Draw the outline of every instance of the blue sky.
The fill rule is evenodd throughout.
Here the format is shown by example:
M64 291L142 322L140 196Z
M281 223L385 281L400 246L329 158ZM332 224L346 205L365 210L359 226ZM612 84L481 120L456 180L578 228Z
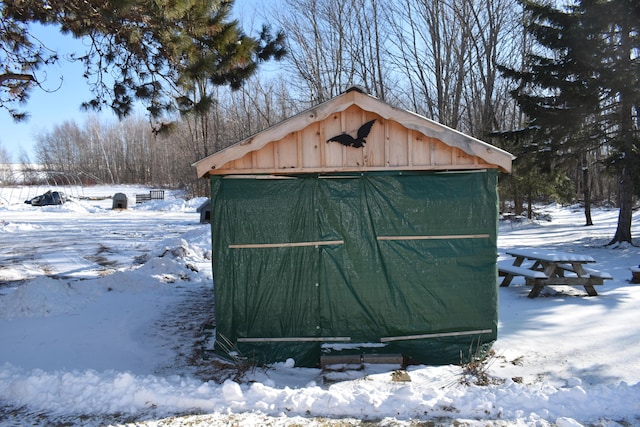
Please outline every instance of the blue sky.
M25 152L31 160L36 160L33 150L35 143L34 136L38 133L47 132L66 121L73 121L82 125L91 113L83 112L80 107L83 101L91 100L91 95L89 87L82 75L83 71L83 65L76 63L63 62L42 70L46 73L47 80L43 85L49 92L37 89L33 90L27 103L20 108L29 112L30 119L16 124L5 110L0 110L0 146L6 149L13 162L20 162L21 153ZM58 51L62 55L74 52L80 53L84 51L82 41L69 36L62 36L56 27L46 27L38 26L33 28L33 32L50 48ZM235 0L234 15L244 23L244 29L248 34L253 34L252 26L255 22L256 8L256 0ZM105 111L99 114L101 120L116 120L116 116L111 111Z
M0 110L0 145L6 149L14 162L18 162L23 151L33 160L34 135L39 132L49 131L57 124L72 120L82 124L89 113L82 112L80 108L81 103L90 99L91 95L88 85L82 76L83 68L81 64L62 61L60 64L47 67L42 70L47 79L42 86L47 90L33 89L27 104L20 106L20 110L26 110L31 115L27 121L15 123L6 110ZM82 42L70 36L64 36L54 27L34 26L32 31L49 47L58 51L63 55L74 51L82 53ZM112 113L108 112L101 115L107 117L115 117Z

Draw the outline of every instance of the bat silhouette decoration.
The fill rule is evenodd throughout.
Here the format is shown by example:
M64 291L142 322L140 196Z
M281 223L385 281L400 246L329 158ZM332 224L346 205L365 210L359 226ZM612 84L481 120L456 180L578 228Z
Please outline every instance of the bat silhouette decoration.
M331 138L326 142L334 141L344 145L353 147L358 148L363 147L366 142L365 139L368 135L376 119L370 121L365 123L358 129L356 138L346 133L341 134Z

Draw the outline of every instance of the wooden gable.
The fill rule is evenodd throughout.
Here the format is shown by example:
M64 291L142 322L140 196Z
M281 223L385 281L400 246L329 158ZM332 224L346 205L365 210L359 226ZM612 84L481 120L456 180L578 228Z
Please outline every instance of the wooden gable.
M356 90L350 90L318 106L305 111L195 163L199 178L208 175L230 175L322 173L360 171L411 170L460 170L498 168L510 173L513 156L505 151L418 115L395 108L375 98ZM361 125L374 119L374 123L363 147L346 146L329 139L344 132L355 137Z

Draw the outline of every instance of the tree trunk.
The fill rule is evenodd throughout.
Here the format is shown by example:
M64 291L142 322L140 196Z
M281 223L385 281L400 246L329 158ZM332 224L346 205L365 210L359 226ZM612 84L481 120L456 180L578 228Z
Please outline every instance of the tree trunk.
M582 169L583 190L584 202L585 226L592 226L593 224L591 213L591 188L589 178L589 171L588 167L586 163L587 160L585 155L584 163Z
M610 245L625 242L632 243L631 230L633 199L633 178L629 166L625 165L623 169L620 185L620 208L617 229L613 239L607 244Z
M514 214L518 216L522 215L523 209L523 205L522 196L520 192L519 186L516 184L514 184Z
M527 196L527 217L529 220L533 219L533 206L532 208L533 203L533 199L532 190L530 186Z
M625 154L620 185L620 209L616 233L609 245L626 242L632 244L631 229L632 218L634 175L632 160L634 149L634 137L635 131L633 125L633 111L635 107L634 102L633 92L625 90L627 86L623 85L616 88L619 95L620 115L619 125L620 129L620 139L622 143L622 152ZM634 51L631 40L631 26L629 22L629 17L624 17L621 23L620 40L620 76L633 76L631 60Z

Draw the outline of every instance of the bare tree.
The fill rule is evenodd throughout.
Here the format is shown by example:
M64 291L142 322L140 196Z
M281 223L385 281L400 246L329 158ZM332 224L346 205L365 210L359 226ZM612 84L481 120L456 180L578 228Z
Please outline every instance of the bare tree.
M499 65L512 64L518 60L522 42L519 23L520 9L515 0L474 0L467 9L464 19L468 21L471 38L470 50L471 62L465 80L465 101L467 114L465 127L470 134L480 137L485 137L491 132L502 128L511 119L510 114L515 104L509 92L511 88L506 80L502 78L499 69Z
M465 77L471 63L470 46L472 42L470 29L468 23L469 6L464 1L446 0L406 0L390 9L389 15L394 36L394 61L410 83L411 103L407 107L454 128L458 128L461 121L463 92Z
M513 102L508 92L509 88L498 72L498 64L518 58L521 53L517 37L521 34L517 31L520 24L519 6L515 0L404 0L386 9L384 16L391 35L386 44L391 47L386 57L393 63L396 80L405 84L394 84L394 99L403 106L445 124L478 137L486 137L488 131L502 127L501 121L513 116Z
M72 173L75 169L75 162L80 156L76 142L81 138L81 131L77 124L73 121L66 121L59 125L56 125L51 132L40 132L35 135L36 144L34 150L37 160L46 170L64 173Z
M388 61L384 60L388 49L385 28L386 21L377 0L283 0L285 6L277 8L280 12L273 18L286 30L288 37L288 69L294 83L291 92L296 94L301 100L310 104L321 103L339 94L349 87L357 84L373 95L385 100L389 78Z

